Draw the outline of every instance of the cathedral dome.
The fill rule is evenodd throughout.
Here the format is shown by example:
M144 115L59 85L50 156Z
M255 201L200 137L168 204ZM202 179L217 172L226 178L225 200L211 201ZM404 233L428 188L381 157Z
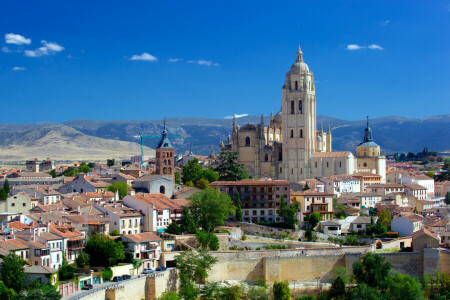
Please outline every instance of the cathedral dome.
M308 66L303 60L302 56L303 54L301 50L300 45L297 54L296 62L291 66L290 73L293 74L299 74L309 72L309 68Z
M274 118L274 122L278 123L279 121L281 124L282 118L282 116L281 111L277 113Z

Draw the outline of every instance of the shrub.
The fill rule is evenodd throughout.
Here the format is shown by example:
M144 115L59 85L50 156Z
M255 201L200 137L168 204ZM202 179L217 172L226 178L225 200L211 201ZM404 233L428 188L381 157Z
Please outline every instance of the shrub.
M273 290L274 300L289 300L291 299L291 295L289 285L290 284L286 281L279 282L275 281L275 282L272 289Z
M104 281L108 281L112 279L113 274L112 270L109 268L107 268L102 271L102 277Z

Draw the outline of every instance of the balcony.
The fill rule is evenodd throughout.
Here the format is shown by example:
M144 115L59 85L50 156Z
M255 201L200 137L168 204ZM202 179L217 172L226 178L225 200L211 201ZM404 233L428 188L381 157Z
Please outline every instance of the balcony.
M154 244L146 244L141 246L141 251L144 252L152 251L156 250L158 246Z
M74 251L84 249L86 245L86 241L84 238L80 237L81 238L75 238L69 239L67 243L69 252L70 251Z

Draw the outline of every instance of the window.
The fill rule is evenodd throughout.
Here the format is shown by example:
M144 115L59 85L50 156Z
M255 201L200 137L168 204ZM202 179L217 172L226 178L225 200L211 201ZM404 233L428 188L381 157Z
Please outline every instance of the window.
M295 81L295 90L298 90L298 81Z
M301 138L303 138L303 131L304 130L300 129L299 136Z
M367 167L367 163L362 164L365 166L363 167Z
M291 101L291 114L295 114L295 105L294 101Z
M298 104L299 108L298 110L299 114L302 114L302 101L300 100Z
M315 162L315 168L319 167L318 166L317 162Z
M23 207L27 206L26 205L26 203L23 203Z
M14 207L15 205L15 203L11 203L11 206Z
M266 152L265 156L265 160L267 163L268 159L268 154Z
M326 166L328 169L329 166L329 162L326 162Z
M245 142L247 147L251 146L250 145L250 137L246 137Z
M167 174L167 168L163 168L163 174Z
M125 220L122 220L122 227L125 227Z
M132 225L132 221L133 220L129 219L129 227L133 226Z
M339 162L339 166L341 169L342 166L342 162Z
M293 138L294 136L294 132L291 128L290 133L290 137Z
M165 194L165 187L166 186L162 185L160 187L160 192L161 194Z

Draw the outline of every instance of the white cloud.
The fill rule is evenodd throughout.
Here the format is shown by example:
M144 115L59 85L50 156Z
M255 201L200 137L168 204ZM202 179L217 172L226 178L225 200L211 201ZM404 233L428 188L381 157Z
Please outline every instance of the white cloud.
M5 46L3 47L2 48L2 52L6 53L10 53L14 52L7 47Z
M23 71L27 69L24 67L18 67L16 66L11 69L14 71Z
M234 115L235 118L239 118L248 116L250 114L235 114L232 116L227 116L223 119L232 119Z
M182 58L169 58L168 61L171 62L177 62L183 60Z
M387 26L390 22L390 21L391 20L387 19L381 22L382 27L383 26Z
M157 58L149 53L144 52L140 55L134 55L129 59L131 60L135 60L152 61L157 61Z
M42 47L38 48L35 50L25 50L25 55L29 57L38 57L46 55L51 55L55 54L64 50L64 47L56 43L50 42L48 42L44 40L40 41L43 45Z
M18 34L8 33L9 34L5 34L5 42L9 44L13 44L20 45L24 44L28 45L31 44L31 39L30 39Z
M196 62L200 65L213 66L219 66L219 64L210 60L205 60L201 59Z
M192 60L188 60L187 63L194 63L196 61Z
M346 49L349 50L358 50L363 49L366 47L355 44L350 44L348 45L347 45Z
M374 50L384 50L384 48L376 44L372 44L368 46L369 49Z

